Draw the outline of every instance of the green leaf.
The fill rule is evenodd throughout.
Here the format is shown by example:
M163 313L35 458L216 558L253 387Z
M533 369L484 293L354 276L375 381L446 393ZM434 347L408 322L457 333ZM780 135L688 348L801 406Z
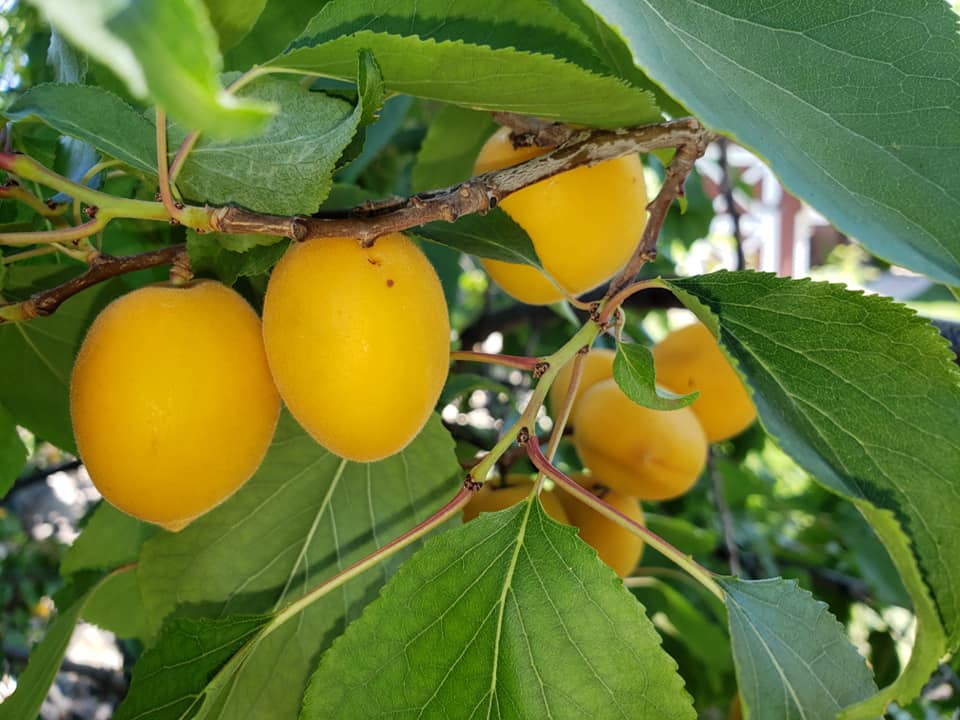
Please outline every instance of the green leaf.
M4 496L10 488L23 468L27 458L27 451L17 431L17 427L13 417L4 406L0 404L0 499Z
M180 618L171 622L159 643L147 651L136 664L128 694L114 715L114 720L133 720L137 718L176 718L191 717L203 701L214 699L232 679L232 674L219 672L227 663L238 664L252 651L253 642L269 620L269 615L232 617L216 620Z
M488 114L447 104L431 120L412 171L412 186L415 193L450 186L470 178L477 157L482 147L495 131L497 126Z
M686 395L678 395L656 387L653 356L647 347L639 344L622 343L618 343L613 366L613 376L621 390L632 400L639 405L661 411L677 410L693 403L700 394L696 391Z
M20 720L37 717L41 706L58 672L74 629L86 602L102 580L94 576L87 575L76 579L73 585L69 585L58 593L56 598L57 614L47 628L42 641L32 649L26 668L17 679L17 690L0 704L0 720Z
M799 463L827 488L855 501L880 536L905 583L921 623L917 643L926 650L912 655L910 669L884 696L908 702L920 676L927 677L937 664L936 648L944 648L943 625L947 631L947 648L956 648L960 635L960 567L942 552L960 542L953 518L960 513L960 375L945 341L930 324L889 299L848 291L841 286L778 278L768 274L723 272L671 282L681 300L719 331L719 339L749 381L763 425ZM929 604L928 587L935 605Z
M146 523L119 510L106 502L102 502L92 514L76 541L67 549L62 558L60 566L61 573L66 577L85 571L94 570L111 570L123 565L135 562L139 556L142 544L158 530L156 526Z
M650 530L677 547L688 555L706 554L713 552L718 545L719 537L716 531L699 527L683 517L670 516L646 512L645 517L645 524Z
M51 316L38 318L25 322L0 324L0 377L17 380L0 382L0 401L20 425L65 450L76 452L69 412L69 380L75 356L90 324L99 311L126 289L121 281L113 280L98 285L70 298ZM11 269L8 277L6 293L10 300L22 300L41 288L55 285L78 273L71 268L64 272L63 266L42 265L18 266Z
M357 105L352 107L344 101L324 94L311 92L294 82L265 78L250 84L241 94L278 104L283 110L271 122L262 135L243 141L220 141L201 137L185 163L176 183L188 197L219 204L237 204L256 211L283 214L310 214L316 212L330 191L333 172L341 155L353 139L360 123L382 103L381 82L375 66L361 58L359 80L361 92Z
M498 207L484 215L476 214L466 215L451 223L444 221L435 221L411 230L410 232L426 240L450 247L465 253L498 260L515 263L529 264L539 268L541 266L532 242L526 232L504 212Z
M787 187L829 217L839 229L854 236L876 254L952 285L960 282L960 172L960 145L956 131L960 100L955 81L960 71L960 42L956 16L945 2L904 3L900 0L865 0L831 4L810 0L761 8L720 0L681 4L670 0L588 0L588 4L625 38L638 65L711 126L730 133L768 159ZM824 82L824 78L855 78L855 88L847 82Z
M268 0L253 29L224 56L225 69L232 70L245 71L255 65L261 64L277 55L304 29L309 21L318 11L320 4L317 0Z
M375 53L389 90L483 110L506 110L561 121L606 127L640 124L660 119L651 94L602 73L605 69L585 35L561 13L549 5L535 0L467 0L452 5L444 0L427 0L416 3L384 3L377 0L334 0L326 4L297 39L271 64L350 80L357 51L365 48Z
M111 157L118 159L131 167L153 175L156 173L155 132L154 125L115 94L94 86L72 85L49 83L30 88L1 113L9 120L20 121L30 118L39 119L63 134L85 141Z
M72 0L31 0L45 13L51 24L75 45L109 67L121 77L132 94L140 98L150 97L185 126L220 137L238 137L252 135L261 130L276 109L268 105L237 99L221 88L217 77L222 63L217 46L217 38L201 0L141 0L137 2L119 3L108 0L90 0L80 10Z
M233 285L239 277L248 277L266 273L280 258L286 250L289 244L287 240L270 236L204 234L200 235L190 229L187 233L187 249L193 271L199 275L213 275L226 285ZM246 249L235 250L230 248L242 248L254 238L259 240L270 239L272 244L261 244L253 245Z
M460 473L450 436L435 417L403 452L373 464L346 463L317 445L287 414L283 414L273 443L259 471L233 497L177 534L160 532L145 543L137 571L151 633L156 634L163 620L175 610L223 618L228 615L272 612L397 536L440 507L460 485L452 476ZM318 654L347 626L413 548L389 559L376 570L324 598L256 644L256 648L235 671L235 689L220 712L223 717L240 720L294 716ZM146 685L146 705L159 700Z
M379 597L323 657L306 694L301 720L335 717L379 717L393 714L424 717L580 718L584 717L689 718L696 716L671 658L663 652L657 633L622 583L576 535L576 530L549 519L536 500L481 517L430 541L422 551L404 565Z
M843 627L828 610L825 603L819 602L793 582L780 579L753 581L726 578L719 581L726 595L730 629L740 693L748 715L771 720L801 720L805 718L834 718L841 709L874 693L876 688L867 665L848 639Z
M249 33L263 11L267 0L246 0L239 2L232 0L203 0L211 22L216 31L219 38L219 45L221 52L233 47Z

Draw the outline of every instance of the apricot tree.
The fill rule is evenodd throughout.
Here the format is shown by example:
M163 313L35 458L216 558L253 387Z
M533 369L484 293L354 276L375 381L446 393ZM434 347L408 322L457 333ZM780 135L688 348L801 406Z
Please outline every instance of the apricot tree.
M14 1L6 3L0 171L0 495L11 491L33 445L42 441L79 456L104 497L63 559L55 615L25 667L9 667L17 689L0 703L0 720L35 717L81 619L139 642L130 685L115 718L611 717L694 718L741 707L746 718L872 718L891 711L926 713L959 681L952 660L960 635L960 373L947 340L913 309L877 293L739 268L695 275L678 271L682 247L707 235L714 210L696 163L734 140L764 159L788 189L857 241L874 265L924 275L941 305L954 309L960 280L960 36L954 11L943 0L763 3L656 0L317 0ZM714 188L733 214L736 179L728 173ZM668 335L668 319L684 308L695 325Z

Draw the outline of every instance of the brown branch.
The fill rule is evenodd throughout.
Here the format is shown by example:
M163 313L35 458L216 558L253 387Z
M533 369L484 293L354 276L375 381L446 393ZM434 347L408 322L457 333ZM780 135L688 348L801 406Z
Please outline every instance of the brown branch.
M682 197L684 184L694 166L695 161L702 156L714 134L705 130L695 118L686 118L669 124L682 124L686 130L683 136L676 138L679 142L672 144L677 150L667 169L663 184L657 195L648 205L649 215L639 243L633 255L622 270L609 285L608 297L612 296L632 281L646 262L654 260L657 254L656 248L660 233L670 207L675 198Z
M35 294L25 301L0 305L0 323L7 321L20 321L50 315L64 302L74 295L91 286L116 276L142 269L174 263L181 254L185 253L185 244L169 246L135 255L117 257L101 254L94 258L85 272L61 285Z
M264 234L287 237L299 241L328 237L356 237L365 245L371 245L379 236L416 227L438 220L451 222L466 214L487 212L512 193L540 181L581 166L588 166L635 153L670 147L679 147L677 157L668 170L663 190L651 206L651 220L647 226L657 226L651 242L654 246L663 218L657 220L658 202L665 205L663 212L680 192L683 182L706 143L707 134L695 119L688 118L633 129L577 131L562 145L550 153L513 167L486 173L454 186L418 194L408 198L369 204L348 212L313 216L280 216L259 213L237 207L224 207L213 210L210 219L211 228L220 232Z
M725 202L727 214L730 216L733 227L733 235L736 247L736 265L735 270L741 270L745 268L745 261L743 251L743 241L740 220L741 214L737 207L733 191L732 170L729 163L728 156L729 139L722 137L717 142L719 149L719 165L721 172L721 179L719 190Z
M494 112L493 117L494 121L503 126L511 129L511 138L516 146L558 147L568 141L577 130L563 123L549 122L527 116L504 112Z

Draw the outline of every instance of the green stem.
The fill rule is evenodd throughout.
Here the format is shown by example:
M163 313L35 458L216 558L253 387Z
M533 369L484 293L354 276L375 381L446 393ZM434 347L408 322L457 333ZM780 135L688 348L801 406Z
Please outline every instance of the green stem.
M261 640L315 602L352 579L360 575L424 536L429 532L460 512L476 491L463 487L456 496L434 514L392 541L332 577L314 588L297 600L289 604L271 620L261 635Z
M518 369L533 372L542 361L538 358L529 357L459 350L460 351L451 351L450 356L451 360L456 361L472 362L494 364Z
M540 450L536 436L531 436L527 448L530 459L537 468L548 475L565 490L601 514L642 539L697 580L722 602L726 602L723 591L714 579L712 573L680 550L641 524L621 513L570 478L550 463Z
M510 447L517 438L517 430L527 429L531 435L535 435L535 423L537 414L542 406L548 391L561 367L569 361L582 347L591 345L601 329L596 323L587 322L562 347L553 354L542 360L549 366L539 380L530 399L520 417L511 430L502 437L491 450L471 471L472 478L477 482L483 483L495 464Z
M652 279L641 281L628 285L615 294L605 303L598 316L598 322L605 323L613 313L617 311L625 300L636 293L646 289L657 288L667 288L661 278Z
M555 424L551 432L546 454L547 458L551 463L562 438L564 429L568 421L574 400L582 378L584 361L585 363L586 353L578 351L572 361L573 365L571 375L570 383L566 393L559 418L554 418ZM536 481L536 492L540 493L546 474L539 471Z

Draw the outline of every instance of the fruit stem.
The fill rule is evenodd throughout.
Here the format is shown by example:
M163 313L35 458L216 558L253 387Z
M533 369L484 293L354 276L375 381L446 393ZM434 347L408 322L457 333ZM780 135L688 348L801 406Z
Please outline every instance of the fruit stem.
M472 469L472 480L482 484L496 463L521 434L534 435L536 416L543 404L548 391L561 367L568 362L582 347L591 345L601 328L596 323L588 322L583 325L560 349L542 361L547 367L539 379L533 393L518 420L481 461Z
M172 188L169 176L169 170L167 150L167 126L165 112L157 106L155 113L156 123L156 148L158 179L158 188L161 201L170 217L178 222L182 221L180 215L183 204L175 202L172 193Z
M674 546L639 523L631 519L588 491L551 464L541 451L536 436L531 436L527 444L528 455L535 466L547 475L565 490L604 516L636 535L687 572L724 603L725 597L723 591L714 579L711 572Z
M473 486L465 485L453 499L428 518L377 550L343 570L309 591L299 599L289 604L273 618L265 628L260 638L262 639L307 608L313 603L421 538L429 532L457 514L468 502L476 491Z
M474 362L500 365L530 372L534 372L543 361L539 358L472 351L459 350L450 352L450 357L452 361Z

